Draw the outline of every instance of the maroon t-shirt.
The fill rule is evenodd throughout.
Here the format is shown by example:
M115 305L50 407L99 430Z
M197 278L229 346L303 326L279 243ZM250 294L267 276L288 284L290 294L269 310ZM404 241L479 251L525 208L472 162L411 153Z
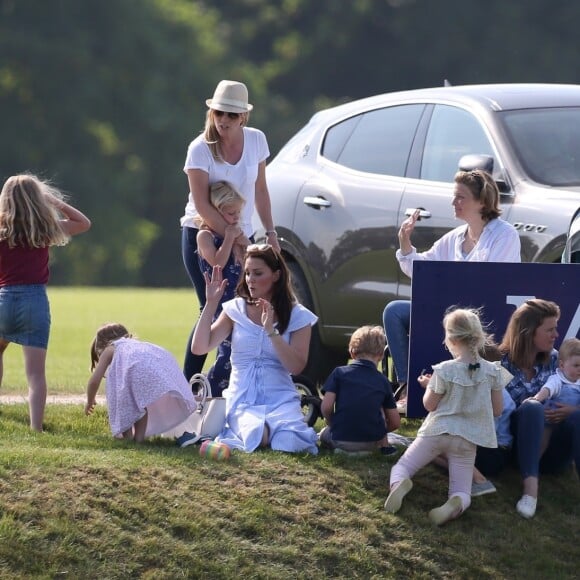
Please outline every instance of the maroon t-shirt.
M49 277L49 248L31 248L20 246L10 248L7 241L0 241L0 287L19 285L47 284Z

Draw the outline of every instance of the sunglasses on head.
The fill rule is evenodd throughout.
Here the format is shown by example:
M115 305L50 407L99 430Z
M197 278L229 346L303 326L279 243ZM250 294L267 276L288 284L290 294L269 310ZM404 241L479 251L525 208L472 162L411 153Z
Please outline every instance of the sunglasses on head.
M480 193L483 189L484 185L484 179L482 173L478 170L473 170L468 172L476 183L480 191Z
M265 243L261 243L259 244L252 244L248 245L246 249L248 252L255 251L262 251L273 250L273 247L269 244Z
M233 120L239 118L240 114L241 113L233 112L226 112L214 109L213 112L216 117L221 118L224 114L228 116L228 118Z
M259 252L264 253L269 252L275 260L278 265L279 261L279 255L274 249L271 244L265 243L261 243L259 244L251 244L247 246L246 251L246 255L249 255L255 252Z

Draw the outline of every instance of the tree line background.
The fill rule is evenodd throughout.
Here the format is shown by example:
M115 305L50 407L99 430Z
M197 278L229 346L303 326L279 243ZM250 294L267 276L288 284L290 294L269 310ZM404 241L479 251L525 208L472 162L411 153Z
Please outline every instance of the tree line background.
M255 108L249 124L265 131L273 155L320 108L378 93L440 85L447 79L453 84L504 82L580 82L577 23L580 19L580 4L565 0L462 0L281 0L0 0L0 179L26 170L47 178L70 194L71 201L94 221L91 231L53 253L52 284L171 286L189 285L181 260L179 223L189 190L182 168L188 143L203 129L207 99L221 78L245 81Z

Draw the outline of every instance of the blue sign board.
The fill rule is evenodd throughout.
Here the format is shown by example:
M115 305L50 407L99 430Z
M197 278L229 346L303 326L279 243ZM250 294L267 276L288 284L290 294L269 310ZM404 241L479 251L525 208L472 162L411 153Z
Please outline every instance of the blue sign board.
M514 310L527 299L540 298L552 301L558 304L561 310L561 316L558 327L559 337L556 343L556 349L564 338L580 337L580 265L571 264L519 263L452 262L415 261L413 265L407 417L424 417L426 412L422 404L423 390L416 380L423 369L430 373L432 365L451 358L443 344L444 334L442 322L446 310L451 306L482 308L482 319L499 344L502 338L509 319Z

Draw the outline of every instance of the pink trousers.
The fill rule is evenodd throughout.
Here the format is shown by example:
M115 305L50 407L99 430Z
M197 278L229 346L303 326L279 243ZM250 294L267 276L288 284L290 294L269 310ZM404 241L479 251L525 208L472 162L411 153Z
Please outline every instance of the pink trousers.
M444 434L445 435L417 437L396 464L392 468L390 476L390 483L391 487L404 479L411 478L422 468L434 460L437 456L442 455L447 457L449 468L449 488L448 497L459 496L463 505L463 511L471 505L471 488L476 451L476 445L459 436Z

